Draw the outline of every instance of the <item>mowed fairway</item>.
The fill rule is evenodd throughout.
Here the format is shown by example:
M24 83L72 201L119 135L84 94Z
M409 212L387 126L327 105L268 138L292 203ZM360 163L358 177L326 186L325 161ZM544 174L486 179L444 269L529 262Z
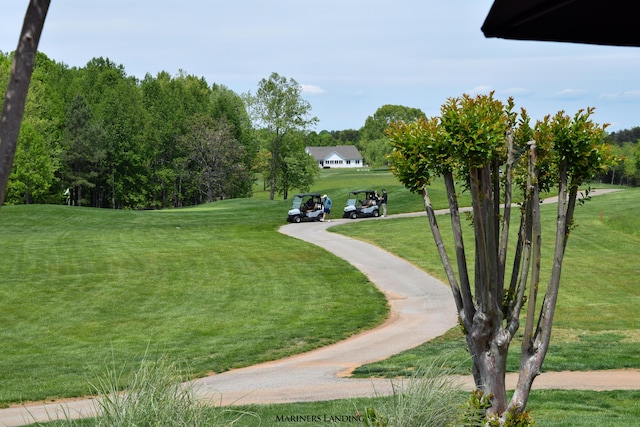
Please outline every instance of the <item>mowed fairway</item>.
M386 300L363 275L345 262L316 247L276 232L283 223L291 201L272 201L258 198L218 202L194 208L159 211L119 211L48 205L30 206L6 206L1 209L0 266L0 404L85 395L92 393L89 383L111 366L122 371L122 384L141 358L158 354L176 361L192 377L275 359L334 342L382 322L387 314Z

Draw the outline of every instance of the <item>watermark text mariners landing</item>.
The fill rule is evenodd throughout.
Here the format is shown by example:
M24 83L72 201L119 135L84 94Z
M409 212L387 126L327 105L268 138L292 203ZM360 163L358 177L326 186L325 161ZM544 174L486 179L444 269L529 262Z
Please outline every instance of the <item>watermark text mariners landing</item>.
M326 423L345 422L362 422L362 416L358 414L354 415L336 415L322 414L320 415L276 415L275 420L277 422L288 422L309 423L328 422Z

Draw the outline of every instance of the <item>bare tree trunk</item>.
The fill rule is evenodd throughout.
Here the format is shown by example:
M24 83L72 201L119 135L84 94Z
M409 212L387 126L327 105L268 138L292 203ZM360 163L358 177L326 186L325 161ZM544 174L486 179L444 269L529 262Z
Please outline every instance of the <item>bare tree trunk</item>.
M490 165L470 170L470 186L473 210L473 220L476 245L476 265L475 286L476 308L471 329L467 340L474 364L474 375L478 389L489 395L493 395L492 406L487 412L501 414L506 410L506 396L505 377L506 361L510 339L507 333L502 327L502 288L498 289L498 234L496 230L496 213L493 198L493 183Z
M11 169L16 151L16 147L28 92L41 34L49 6L50 0L31 0L25 16L11 70L11 75L5 98L0 121L0 207L3 203Z
M34 66L38 44L42 31L49 6L51 0L31 0L26 13L17 49L15 54L0 121L0 207L3 203L15 153L30 81Z
M534 352L532 343L533 337L538 289L539 287L541 252L540 253L541 239L539 201L539 195L537 186L533 182L537 175L535 170L536 154L536 146L533 142L530 146L530 162L528 182L531 182L531 196L530 200L532 216L531 219L531 243L532 263L531 267L525 266L526 269L531 268L532 272L530 290L528 301L527 315L522 346L522 363Z
M272 157L270 169L270 200L274 200L277 183L277 175L279 167L279 158L280 138L279 131L280 130L276 129L276 134L274 139L272 143Z

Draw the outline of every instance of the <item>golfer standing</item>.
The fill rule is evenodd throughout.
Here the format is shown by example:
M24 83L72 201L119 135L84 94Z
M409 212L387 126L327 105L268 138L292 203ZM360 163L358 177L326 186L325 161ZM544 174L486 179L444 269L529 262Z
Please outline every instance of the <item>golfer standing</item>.
M325 221L325 218L329 223L330 221L330 215L332 204L332 202L330 198L325 194L322 196L323 204L323 216L321 220L321 221Z
M387 202L388 198L387 194L386 189L383 188L382 191L381 203L382 207L382 217L385 217L387 212Z

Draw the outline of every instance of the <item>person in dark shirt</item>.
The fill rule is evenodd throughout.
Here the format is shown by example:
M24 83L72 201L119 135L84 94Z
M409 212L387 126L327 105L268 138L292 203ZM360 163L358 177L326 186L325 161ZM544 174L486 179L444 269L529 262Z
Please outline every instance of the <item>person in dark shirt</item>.
M382 211L382 217L385 217L387 212L387 204L388 196L386 190L387 189L382 189L381 203Z

